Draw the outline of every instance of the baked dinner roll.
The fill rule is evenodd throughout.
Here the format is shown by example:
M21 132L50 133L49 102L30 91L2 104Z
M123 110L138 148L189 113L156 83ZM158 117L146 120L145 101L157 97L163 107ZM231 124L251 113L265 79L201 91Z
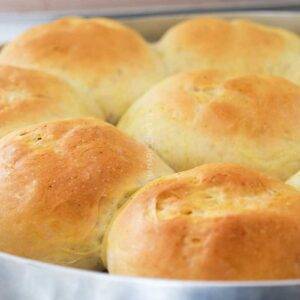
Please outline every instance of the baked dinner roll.
M109 272L115 274L182 279L231 280L250 280L300 278L300 193L282 182L238 165L224 164L207 164L191 170L161 178L147 185L135 194L119 212L114 219L106 236L106 262Z
M65 118L70 118L94 116L102 118L101 110L97 112L88 108L85 102L87 96L75 91L72 87L65 82L57 78L42 72L38 71L24 69L6 65L0 65L0 137L15 129L44 121L48 121Z
M27 31L5 47L0 56L0 63L5 63L47 71L67 81L77 88L93 98L97 105L104 109L107 120L115 122L133 101L144 93L149 87L163 76L164 70L158 57L147 44L140 35L131 29L122 25L116 21L98 18L94 19L83 19L75 17L70 17L35 27ZM89 103L94 107L95 103L90 99Z
M286 182L288 184L299 190L300 190L300 171L298 172L289 178Z
M162 55L169 73L194 69L216 68L227 71L234 76L252 73L261 74L270 74L285 77L297 83L300 83L300 38L295 34L282 29L261 25L256 23L244 20L236 20L228 21L211 17L199 17L178 24L168 30L162 38L158 45L158 50Z
M115 211L133 192L152 179L173 172L151 150L131 139L109 124L93 119L71 119L40 124L10 133L0 140L0 251L52 263L89 269L101 268L102 264L100 260L102 238L107 224Z
M160 83L146 94L130 108L122 118L118 127L138 140L149 145L172 167L178 171L186 170L205 163L220 162L227 162L236 163L257 169L279 178L286 179L300 169L300 87L282 78L276 77L253 75L231 78L219 71L193 71L176 75Z

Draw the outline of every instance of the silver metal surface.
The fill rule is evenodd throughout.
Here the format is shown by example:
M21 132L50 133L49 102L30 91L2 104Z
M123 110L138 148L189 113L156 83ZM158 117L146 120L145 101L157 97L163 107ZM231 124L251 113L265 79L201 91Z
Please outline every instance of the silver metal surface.
M115 276L106 274L79 270L50 265L5 254L0 254L0 300L4 299L13 300L17 299L28 300L50 300L54 299L71 300L89 300L100 299L123 300L135 299L142 300L163 300L167 299L174 300L192 300L196 299L207 300L296 300L300 299L300 280L282 281L240 282L221 282L185 281L165 280Z
M91 272L55 266L0 253L0 300L47 300L57 299L67 300L122 299L135 299L148 300L157 299L162 300L166 299L175 300L184 299L191 300L195 299L210 300L286 300L300 300L300 280L241 282L182 281L136 278L114 276L104 273ZM18 34L23 30L33 25L51 20L61 15L47 13L42 15L37 14L33 15L0 15L0 42L6 41ZM228 18L246 18L272 25L280 26L300 33L300 13L286 12L249 12L245 13L224 13L216 15ZM137 29L149 40L154 41L158 39L165 30L180 20L190 17L192 15L175 15L177 16L141 17L123 19L127 24Z
M150 41L154 41L158 40L167 29L179 22L199 15L200 14L183 14L172 16L155 16L149 17L127 18L123 19L122 21L133 28L141 33L146 39ZM300 9L299 12L283 12L279 13L271 12L241 12L237 13L230 12L226 12L210 14L216 16L221 17L225 19L240 18L248 19L264 24L268 25L277 26L287 29L300 34Z
M35 25L51 21L66 15L82 15L86 17L94 17L100 15L96 12L76 11L71 11L67 13L57 12L33 13L0 13L0 44L10 40L27 29ZM155 41L170 27L180 21L199 15L196 10L195 12L161 16L159 15L148 15L143 16L142 12L136 13L133 18L126 14L121 16L116 13L115 17L119 19L142 34L148 41ZM222 12L214 13L212 14L227 19L234 18L244 18L259 22L264 24L282 27L295 32L300 33L300 8L298 12L287 11L281 12L264 11L230 12Z

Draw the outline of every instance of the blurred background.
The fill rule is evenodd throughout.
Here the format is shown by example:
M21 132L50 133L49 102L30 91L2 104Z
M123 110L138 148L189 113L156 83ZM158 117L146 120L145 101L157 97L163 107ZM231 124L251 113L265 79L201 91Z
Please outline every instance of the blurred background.
M135 10L145 9L146 10L169 10L181 8L182 9L190 9L194 8L206 10L219 9L271 9L295 9L300 7L300 0L186 0L141 0L137 1L127 0L48 0L0 0L0 12L16 12L65 10L69 10L69 11L81 9L88 10L92 10L94 9L101 10L105 13L118 10L121 11L130 9Z
M285 23L287 28L294 31L296 24L300 23L300 15L296 18L299 18L299 22L295 22L295 14L290 21L290 15L296 11L300 11L300 0L185 0L92 0L0 0L0 46L25 30L35 25L53 20L66 15L79 15L87 17L98 16L102 16L125 19L139 17L154 17L164 15L174 16L178 14L185 15L203 13L224 13L245 12L254 11L255 15L259 11L269 17L264 16L264 22L276 23L273 14L265 11L279 11L284 13ZM150 21L151 25L144 24L143 29L143 34L148 37L147 30L151 32L156 21ZM167 29L160 23L159 28L162 30ZM153 38L149 33L149 39Z

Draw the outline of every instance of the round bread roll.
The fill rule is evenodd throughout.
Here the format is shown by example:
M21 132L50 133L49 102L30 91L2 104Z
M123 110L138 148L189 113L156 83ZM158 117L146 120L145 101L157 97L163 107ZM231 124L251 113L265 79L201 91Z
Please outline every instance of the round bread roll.
M169 73L194 69L216 68L227 71L234 76L243 75L252 73L276 75L284 77L297 83L300 83L300 38L295 34L282 29L265 26L244 20L236 20L228 21L211 17L199 17L178 24L167 31L158 44L158 50L162 55Z
M205 163L224 162L236 163L254 168L284 180L300 169L300 87L282 78L277 77L248 75L243 77L229 78L223 72L210 70L211 71L193 71L173 76L160 83L146 94L130 108L122 118L118 126L123 130L138 140L147 144L152 148L173 168L178 171L186 170Z
M10 133L0 140L0 251L52 263L89 269L101 268L102 264L100 259L102 239L106 226L116 209L135 191L149 181L155 178L173 172L151 150L131 139L109 124L93 119L63 120L40 124Z
M105 239L106 251L106 262L109 272L115 274L180 279L231 280L250 280L300 278L300 193L282 182L238 165L224 164L207 164L191 170L161 178L147 185L135 194L119 212L110 226Z
M71 88L67 83L53 76L47 74L43 72L25 69L6 65L0 65L0 103L1 107L0 112L0 137L16 129L29 125L45 121L49 121L58 119L95 116L103 118L101 111L96 112L88 108L84 101L88 97Z
M42 70L62 78L91 97L89 104L93 107L97 105L103 109L107 120L115 122L131 103L144 93L152 84L162 78L164 71L162 65L157 56L142 38L137 33L115 21L104 19L84 19L72 17L74 18L66 18L32 28L17 38L3 49L0 55L0 63L5 63Z
M289 178L286 182L288 184L299 190L300 190L300 171L298 171L298 172Z

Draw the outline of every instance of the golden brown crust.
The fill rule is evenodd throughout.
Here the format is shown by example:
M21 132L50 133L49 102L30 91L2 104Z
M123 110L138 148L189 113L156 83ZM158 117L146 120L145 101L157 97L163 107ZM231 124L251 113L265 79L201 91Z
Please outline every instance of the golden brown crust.
M192 71L176 75L165 80L152 89L133 105L122 118L118 127L137 139L149 145L177 171L186 170L204 163L217 162L228 162L237 163L261 170L278 178L285 179L295 173L300 167L300 87L282 78L272 76L252 75L231 78L226 72L209 70L207 71Z
M110 272L114 274L185 279L228 280L279 279L299 278L300 230L299 216L300 210L300 193L279 181L237 165L223 164L211 164L159 179L149 184L136 193L132 198L120 211L111 225L106 240L107 265Z
M4 48L0 56L0 62L46 71L64 79L80 90L94 97L97 106L103 108L107 118L113 121L117 120L127 107L149 87L163 76L162 66L155 54L141 37L137 33L115 21L100 18L96 19L85 19L69 17L51 23L38 26L27 31ZM91 101L90 105L95 108L95 103Z
M49 121L59 119L95 116L102 118L102 112L89 109L85 103L88 96L75 91L71 86L57 78L42 72L5 65L1 65L0 70L0 137L9 132L19 128L44 121Z
M206 16L208 17L200 17L179 23L167 31L161 40L157 48L161 52L167 67L170 73L195 69L217 68L221 70L225 70L234 76L252 73L261 74L270 74L285 77L297 83L300 83L299 61L300 45L300 41L297 35L282 29L266 26L245 20L238 19L229 21Z
M102 237L107 224L115 210L127 199L130 194L147 182L161 175L171 173L170 169L149 149L129 138L110 125L95 119L75 119L45 123L13 132L0 140L0 250L14 254L48 262L85 268L92 268L101 267L100 257Z

